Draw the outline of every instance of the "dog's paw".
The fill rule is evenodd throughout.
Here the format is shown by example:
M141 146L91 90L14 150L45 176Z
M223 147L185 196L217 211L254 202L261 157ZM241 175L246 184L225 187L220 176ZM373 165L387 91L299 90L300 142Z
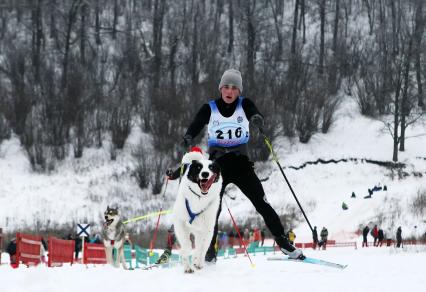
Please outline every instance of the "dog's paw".
M184 269L184 273L194 273L194 269L190 267L188 267Z
M203 265L201 264L194 264L194 267L199 270L201 270L203 267Z

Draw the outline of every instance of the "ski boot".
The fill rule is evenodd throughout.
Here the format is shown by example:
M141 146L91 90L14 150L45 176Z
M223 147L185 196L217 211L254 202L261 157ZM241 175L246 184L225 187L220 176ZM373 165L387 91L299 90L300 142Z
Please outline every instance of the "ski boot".
M216 263L217 258L216 255L216 251L214 250L215 249L209 248L205 256L205 261L208 263L212 263L212 264Z
M169 249L165 249L163 253L156 262L156 264L164 264L168 262L170 258L171 252L171 250Z
M291 259L302 260L306 259L305 258L302 251L303 250L297 249L291 244L290 243L287 237L283 235L280 236L276 237L275 236L275 240L278 245L279 246L281 251Z

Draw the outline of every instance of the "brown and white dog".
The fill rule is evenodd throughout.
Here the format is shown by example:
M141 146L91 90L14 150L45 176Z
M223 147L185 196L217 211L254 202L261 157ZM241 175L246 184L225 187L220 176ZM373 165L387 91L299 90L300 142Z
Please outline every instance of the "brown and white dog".
M217 213L220 201L220 193L222 185L222 178L220 173L220 169L218 164L204 158L200 153L193 155L191 151L184 156L182 163L187 165L184 175L182 177L173 211L174 216L173 220L174 224L175 233L181 247L181 255L185 273L190 273L194 272L194 267L198 269L203 268L205 255L212 239ZM190 257L192 246L189 234L193 234L195 242L195 248L193 252L192 263L190 261Z
M118 208L110 208L109 205L104 213L105 222L104 222L102 231L103 241L105 248L107 262L115 267L119 267L120 263L122 263L123 268L127 270L127 267L124 256L124 246L125 238L126 234L124 225L120 218ZM113 248L115 248L117 252L116 260L114 262L113 252Z

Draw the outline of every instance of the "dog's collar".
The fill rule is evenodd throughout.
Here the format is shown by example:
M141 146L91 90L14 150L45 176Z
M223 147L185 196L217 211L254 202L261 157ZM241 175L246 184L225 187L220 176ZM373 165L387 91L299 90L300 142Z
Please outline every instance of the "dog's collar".
M199 198L201 198L201 196L194 191L190 186L188 186L189 190L195 195Z

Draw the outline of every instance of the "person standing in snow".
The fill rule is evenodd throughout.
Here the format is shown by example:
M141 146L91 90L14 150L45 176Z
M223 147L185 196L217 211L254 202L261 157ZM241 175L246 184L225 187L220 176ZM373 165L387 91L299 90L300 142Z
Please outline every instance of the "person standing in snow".
M315 225L312 233L313 239L313 248L315 251L317 244L318 246L318 237L317 228Z
M288 233L288 237L290 244L292 244L293 246L296 236L293 230L291 228Z
M402 243L402 231L401 226L399 226L396 233L396 239L397 243L396 246L397 248L401 247Z
M319 244L319 247L323 246L322 247L324 251L326 248L326 246L328 238L328 230L324 227L323 227L320 234L321 240Z
M261 245L263 248L265 237L265 230L263 227L260 232L261 238Z
M363 240L362 247L368 247L367 237L368 235L369 229L368 225L366 225L363 230L362 232L363 236Z
M262 217L280 247L282 252L292 258L299 259L305 258L302 251L291 245L286 236L284 228L278 215L266 199L263 187L254 170L254 163L248 158L248 143L250 135L250 124L262 131L264 126L264 118L257 108L253 101L242 96L243 87L241 73L233 68L223 72L219 85L220 97L203 105L198 112L183 137L184 146L188 148L193 145L193 140L207 124L208 134L209 159L217 162L221 168L223 179L223 184L220 196L220 203L227 185L231 183L235 184L251 202ZM206 262L215 262L216 254L214 247L217 234L217 223L221 210L221 202L210 247L206 255Z
M377 225L375 225L372 230L371 233L372 237L373 235L374 241L373 245L376 246L377 246L378 234L378 229Z
M384 238L384 233L382 229L379 229L378 232L378 241L377 246L380 246L381 248Z

